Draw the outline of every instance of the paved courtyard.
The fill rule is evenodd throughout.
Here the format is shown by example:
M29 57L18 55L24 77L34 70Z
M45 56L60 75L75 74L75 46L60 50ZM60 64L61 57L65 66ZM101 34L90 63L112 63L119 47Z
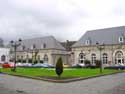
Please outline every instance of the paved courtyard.
M86 80L79 81L68 83L53 83L42 81L29 79L17 77L11 76L0 74L0 94L125 94L125 73L121 73L119 74L113 75L100 77Z

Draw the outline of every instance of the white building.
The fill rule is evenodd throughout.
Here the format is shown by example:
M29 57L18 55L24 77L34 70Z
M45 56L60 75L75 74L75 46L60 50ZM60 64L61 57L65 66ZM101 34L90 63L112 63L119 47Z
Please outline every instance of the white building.
M0 63L9 62L9 55L10 49L8 48L2 48L4 47L0 48Z
M26 62L31 62L29 63L36 61L36 59L39 63L41 61L46 62L50 64L51 64L55 65L59 57L61 57L63 61L64 64L67 64L68 62L68 58L67 56L68 54L65 48L52 36L48 36L46 37L42 37L38 38L28 39L22 41L20 46L18 47L17 48L16 54L17 58L16 56L17 61L19 60L24 61L22 60L26 60ZM12 61L14 58L14 52L12 51L13 52L9 55L12 57L10 57Z

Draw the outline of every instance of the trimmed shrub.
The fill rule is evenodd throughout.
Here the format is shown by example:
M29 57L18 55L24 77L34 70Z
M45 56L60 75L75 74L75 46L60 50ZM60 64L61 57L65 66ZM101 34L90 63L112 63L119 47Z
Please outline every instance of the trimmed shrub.
M56 67L56 73L60 79L62 72L63 74L63 62L61 57L57 60Z
M22 60L22 63L26 63L26 60Z
M40 60L40 63L43 63L43 60Z
M95 66L99 68L101 65L101 61L100 60L96 60L95 63L97 65Z
M86 60L84 61L85 65L90 65L90 61L88 60Z
M21 62L21 59L18 59L17 62Z
M33 63L36 64L39 62L36 60L35 59Z
M28 63L32 63L32 59L28 59Z

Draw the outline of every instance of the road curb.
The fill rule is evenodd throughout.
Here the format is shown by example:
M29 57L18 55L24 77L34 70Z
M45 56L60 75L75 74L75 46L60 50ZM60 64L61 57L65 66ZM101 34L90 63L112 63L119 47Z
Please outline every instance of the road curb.
M38 77L33 77L20 75L8 73L2 72L0 73L2 74L14 76L25 78L37 80L48 81L46 82L60 83L66 83L78 81L90 79L104 76L112 75L120 73L124 73L124 71L119 71L121 72L117 72L108 74L103 74L89 77L81 77L68 79L62 80L56 80L44 78Z

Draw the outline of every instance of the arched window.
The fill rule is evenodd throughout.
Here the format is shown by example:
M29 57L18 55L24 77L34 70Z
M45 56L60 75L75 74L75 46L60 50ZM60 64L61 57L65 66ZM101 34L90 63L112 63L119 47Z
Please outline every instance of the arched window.
M79 56L79 63L84 63L85 59L85 54L84 53L80 53Z
M6 60L6 56L4 55L1 56L1 61L5 61Z
M43 60L45 61L43 62L48 62L48 56L49 55L45 54Z
M122 51L117 51L115 54L115 64L123 64L124 62L123 54Z
M104 53L102 58L102 62L103 64L107 64L108 62L108 57L107 53Z
M96 54L92 54L91 56L91 60L92 64L95 64L96 60Z

